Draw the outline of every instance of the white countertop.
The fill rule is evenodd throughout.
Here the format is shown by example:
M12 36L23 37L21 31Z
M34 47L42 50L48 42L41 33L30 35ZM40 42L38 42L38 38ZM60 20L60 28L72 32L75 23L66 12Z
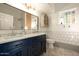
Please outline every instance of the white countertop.
M33 33L29 34L25 34L27 35L21 34L23 35L19 34L21 35L12 36L2 37L0 37L0 44L6 43L9 42L18 40L22 40L24 38L28 38L36 36L46 34L44 33Z

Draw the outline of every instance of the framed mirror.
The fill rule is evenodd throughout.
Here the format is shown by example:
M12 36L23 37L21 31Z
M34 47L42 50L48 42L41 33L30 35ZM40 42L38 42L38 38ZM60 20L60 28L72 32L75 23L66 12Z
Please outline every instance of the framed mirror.
M36 16L21 10L16 8L4 3L1 3L0 6L0 30L38 30L39 28L39 18Z

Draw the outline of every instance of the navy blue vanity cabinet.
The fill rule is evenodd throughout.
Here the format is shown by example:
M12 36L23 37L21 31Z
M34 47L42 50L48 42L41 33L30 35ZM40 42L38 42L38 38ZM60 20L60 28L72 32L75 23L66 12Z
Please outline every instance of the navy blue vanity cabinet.
M20 40L9 42L1 44L0 45L0 56L37 56L42 55L45 51L46 53L46 35L38 35L40 36L36 36L28 38L24 38Z

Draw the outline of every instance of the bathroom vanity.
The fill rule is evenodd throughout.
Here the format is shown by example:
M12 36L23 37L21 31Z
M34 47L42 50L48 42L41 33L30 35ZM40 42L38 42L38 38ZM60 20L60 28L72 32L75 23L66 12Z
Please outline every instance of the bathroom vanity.
M17 36L13 38L1 39L0 42L0 56L37 56L42 55L45 51L46 53L46 34L44 33L32 33L34 34L29 34L21 36Z
M38 33L39 29L39 23L40 25L39 21L39 17L36 15L34 15L23 10L18 9L12 6L5 3L1 3L3 4L0 4L0 17L1 15L0 20L0 32L1 30L0 35L0 56L31 56L42 55L45 51L46 53L46 34L44 33ZM11 11L8 11L9 10ZM32 34L29 34L30 33Z

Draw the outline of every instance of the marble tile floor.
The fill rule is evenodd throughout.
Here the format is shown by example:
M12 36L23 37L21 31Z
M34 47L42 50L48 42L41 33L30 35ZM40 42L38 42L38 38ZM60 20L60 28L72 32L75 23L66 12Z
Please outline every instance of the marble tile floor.
M75 51L62 48L56 47L52 48L47 48L46 54L45 52L43 55L44 56L79 56L79 52Z

